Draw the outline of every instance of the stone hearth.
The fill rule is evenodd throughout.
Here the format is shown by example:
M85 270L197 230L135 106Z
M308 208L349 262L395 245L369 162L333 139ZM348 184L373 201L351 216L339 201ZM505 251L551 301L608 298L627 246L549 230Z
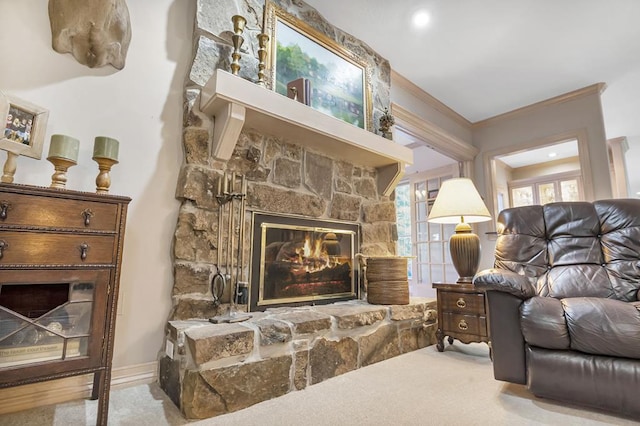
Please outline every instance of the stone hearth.
M170 321L167 328L167 354L160 360L160 385L188 419L208 418L239 410L260 402L302 389L330 378L392 357L435 344L436 316L434 299L416 299L408 305L371 305L362 301L350 301L321 306L271 309L264 312L255 312L249 321L232 324L213 324L202 320Z

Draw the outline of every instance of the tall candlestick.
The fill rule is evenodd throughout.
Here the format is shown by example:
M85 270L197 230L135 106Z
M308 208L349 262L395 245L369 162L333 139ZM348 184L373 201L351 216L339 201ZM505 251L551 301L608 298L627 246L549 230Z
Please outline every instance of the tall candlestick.
M232 40L234 49L232 54L232 58L231 69L233 75L238 75L240 68L240 64L239 62L241 57L240 52L240 48L244 41L244 39L241 34L243 33L246 24L246 20L243 16L237 15L233 15L232 20L234 33L232 36Z
M52 176L51 188L62 189L66 188L67 177L66 175L68 168L77 164L78 153L79 149L79 140L65 135L52 135L47 159L54 165L55 172Z
M259 46L258 53L259 64L258 65L258 77L257 84L265 87L265 72L267 52L267 44L269 40L269 35L262 33L258 35Z
M118 163L119 145L119 141L108 137L100 136L95 138L94 145L93 155L92 159L98 163L99 172L96 178L96 192L100 194L108 193L111 183L110 172L113 165Z

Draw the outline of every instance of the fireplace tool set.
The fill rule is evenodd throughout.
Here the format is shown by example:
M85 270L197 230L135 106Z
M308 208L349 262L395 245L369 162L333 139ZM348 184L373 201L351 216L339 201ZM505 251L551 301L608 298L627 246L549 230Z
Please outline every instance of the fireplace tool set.
M245 176L240 176L239 192L235 190L237 177L234 172L229 175L225 172L218 182L218 190L215 197L219 205L218 218L218 231L216 272L211 280L211 290L215 306L220 305L225 289L229 286L231 291L229 312L225 315L215 316L209 320L213 323L240 322L249 319L251 315L236 311L236 303L242 303L246 297L248 282L244 279L245 275L244 268L244 243L247 184ZM225 214L227 227L227 237L225 251L223 248L223 240L222 236ZM236 229L235 223L237 209L238 211L238 230L237 247L235 243ZM223 263L223 251L225 259ZM224 266L224 273L221 271Z

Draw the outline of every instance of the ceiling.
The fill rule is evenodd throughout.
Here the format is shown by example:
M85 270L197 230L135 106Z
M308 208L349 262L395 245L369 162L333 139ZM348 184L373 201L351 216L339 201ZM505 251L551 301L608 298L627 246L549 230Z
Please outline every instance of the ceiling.
M324 0L304 0L334 25L362 40L390 62L393 69L473 123L478 121L600 82L606 83L607 88L602 97L607 138L626 136L630 146L627 164L634 155L640 161L640 89L640 0L617 0L610 2L599 0L458 0L454 1L438 0L353 0L337 2ZM428 26L419 29L411 26L412 14L419 10L426 10L430 16ZM629 170L630 188L640 192L640 171Z

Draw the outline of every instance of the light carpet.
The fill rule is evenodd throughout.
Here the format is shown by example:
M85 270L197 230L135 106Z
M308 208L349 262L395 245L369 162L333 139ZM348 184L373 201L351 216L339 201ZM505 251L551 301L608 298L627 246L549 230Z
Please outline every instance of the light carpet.
M138 386L112 391L110 400L109 425L145 426L178 425L261 425L428 425L636 425L640 423L605 413L536 398L523 387L494 380L487 346L483 344L465 345L457 342L446 346L445 352L439 353L434 346L406 354L339 376L296 392L252 406L240 411L210 419L190 422L184 419L177 408L155 384ZM95 425L97 401L81 400L0 416L0 425L23 426L57 425L62 426Z

